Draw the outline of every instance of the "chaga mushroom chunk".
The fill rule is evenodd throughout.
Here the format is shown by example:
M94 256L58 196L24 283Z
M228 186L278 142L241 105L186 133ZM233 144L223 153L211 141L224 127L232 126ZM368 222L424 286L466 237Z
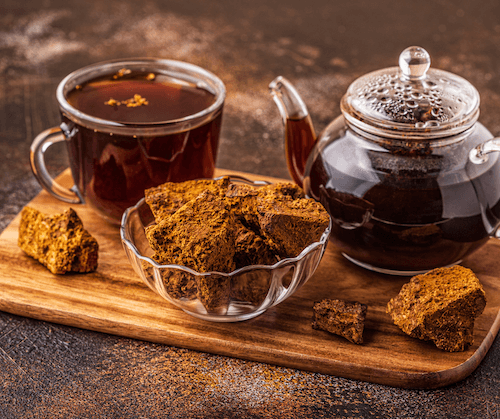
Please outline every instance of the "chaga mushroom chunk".
M325 299L314 303L313 309L313 321L312 325L313 329L323 330L343 337L352 342L358 344L363 343L363 336L365 317L366 319L367 306L358 302L345 301L336 299Z
M473 344L473 332L475 319L483 312L486 304L485 293L477 277L470 269L460 266L445 268L437 268L425 274L412 277L410 282L404 285L398 295L388 302L387 311L391 316L394 323L409 336L424 340L430 340L440 349L451 352L463 351Z
M22 210L19 230L18 245L25 253L37 260L49 269L53 274L63 274L69 272L90 272L97 270L98 260L98 244L96 239L84 228L81 220L75 211L71 208L60 214L46 215L31 207L26 207Z

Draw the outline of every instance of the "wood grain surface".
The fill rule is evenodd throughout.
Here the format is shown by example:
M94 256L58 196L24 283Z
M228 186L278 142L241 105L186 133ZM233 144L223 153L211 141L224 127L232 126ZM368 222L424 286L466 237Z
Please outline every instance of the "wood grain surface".
M19 315L96 331L228 356L405 388L437 388L463 380L479 365L489 349L500 327L500 242L493 238L480 251L462 263L477 274L486 291L487 304L483 313L476 321L473 346L465 352L451 353L443 352L430 343L410 338L393 325L385 309L388 300L397 294L408 278L387 276L367 271L350 263L330 244L315 275L289 299L252 320L234 323L211 323L193 317L162 299L143 284L128 262L119 237L119 228L106 223L86 207L72 206L82 219L86 228L96 237L100 245L99 266L96 272L88 274L53 275L40 264L23 253L17 246L19 216L0 234L0 310ZM360 301L368 306L363 345L355 345L340 337L311 329L312 303L323 298L337 298ZM29 205L47 213L61 212L69 206L42 192ZM218 169L218 174L238 174L253 179L277 180L271 178ZM71 177L67 171L59 177L60 183L70 183Z

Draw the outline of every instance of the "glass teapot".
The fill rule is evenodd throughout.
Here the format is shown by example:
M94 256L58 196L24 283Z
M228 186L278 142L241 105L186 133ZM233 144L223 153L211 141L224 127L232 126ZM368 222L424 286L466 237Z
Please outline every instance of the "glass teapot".
M479 121L479 93L467 80L448 72L431 68L429 54L421 47L409 47L400 54L398 67L393 67L366 74L353 82L341 100L341 115L329 124L317 139L306 107L294 87L283 77L276 78L269 87L285 123L285 150L289 170L294 181L303 187L307 195L322 203L333 218L331 239L346 258L359 265L375 271L400 275L414 275L434 268L456 264L486 243L500 225L500 159L496 151L500 151L500 138L495 138Z

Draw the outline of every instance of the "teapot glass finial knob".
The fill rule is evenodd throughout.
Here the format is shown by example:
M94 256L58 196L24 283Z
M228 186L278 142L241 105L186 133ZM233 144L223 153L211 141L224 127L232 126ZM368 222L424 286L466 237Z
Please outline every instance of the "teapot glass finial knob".
M420 47L412 46L407 48L400 54L399 61L399 66L405 78L412 79L421 79L425 78L427 70L429 69L431 61L430 56L426 50Z

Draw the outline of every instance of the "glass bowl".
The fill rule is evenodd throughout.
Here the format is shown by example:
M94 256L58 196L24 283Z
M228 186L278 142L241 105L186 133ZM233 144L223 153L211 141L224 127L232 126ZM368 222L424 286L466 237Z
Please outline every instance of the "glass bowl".
M296 257L283 259L273 265L251 265L240 268L230 273L213 272L199 273L187 267L178 265L160 265L151 259L153 252L146 237L145 228L154 223L153 214L143 198L134 206L127 209L123 215L120 230L121 239L127 256L135 271L152 290L169 302L177 306L189 314L201 319L218 322L230 322L251 319L263 313L269 308L283 301L308 281L315 271L325 251L331 229L331 222L318 241L309 245ZM231 176L231 182L243 182L258 187L268 183L263 181L250 181L243 178Z

